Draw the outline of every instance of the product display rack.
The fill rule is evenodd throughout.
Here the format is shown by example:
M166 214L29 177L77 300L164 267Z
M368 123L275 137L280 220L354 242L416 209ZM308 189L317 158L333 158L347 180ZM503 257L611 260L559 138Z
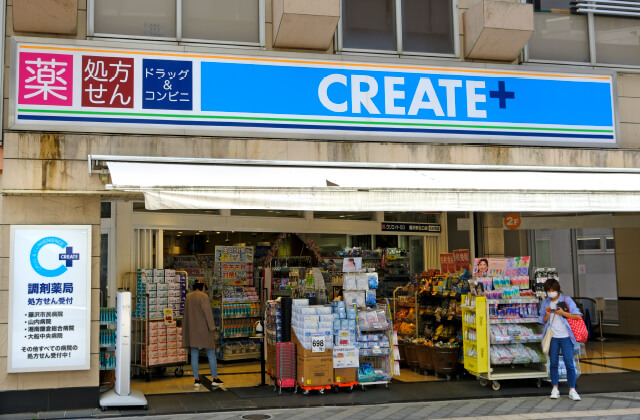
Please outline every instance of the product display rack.
M417 294L417 298L419 311L417 330L418 336L424 337L436 341L449 341L453 339L458 340L458 334L461 328L462 321L459 307L461 297L460 293L453 291L428 291L424 290ZM438 333L438 327L449 327L443 329L449 333ZM433 327L431 332L427 334L426 328L429 324Z
M496 315L489 316L490 305L495 305L494 308L511 305L520 305L533 304L539 302L534 298L510 299L490 299L480 296L465 295L462 307L463 313L463 337L465 369L478 378L482 386L486 386L491 380L492 390L500 390L500 380L521 379L536 379L538 387L547 375L546 360L539 350L539 344L541 340L540 327L537 317L507 318ZM527 343L536 343L530 347L537 356L521 359L513 358L513 362L501 364L492 362L492 353L501 350L509 350L509 346L518 346ZM523 336L517 334L517 328L505 335L491 335L491 326L508 325L524 325L535 334Z
M418 338L419 310L417 294L413 288L403 286L395 289L393 293L393 320L396 325L401 324L395 328L401 338ZM414 325L415 330L412 334L408 334L400 328L403 323Z
M410 268L410 255L405 251L403 255L385 255L384 267L379 269L380 280L383 296L387 297L391 297L395 289L399 286L409 283L411 279Z
M388 304L378 304L374 310L377 312L383 312L385 318L383 322L380 321L366 324L362 322L361 315L363 311L359 309L357 318L358 340L364 335L377 334L389 339L389 348L385 347L367 349L360 345L360 367L358 371L358 383L364 392L367 386L376 385L385 385L386 389L390 389L390 382L394 372L394 338L393 323ZM363 377L363 364L371 364L373 369L382 373L381 377L375 379Z
M100 307L100 371L114 371L116 366L115 358L116 338L116 307Z
M254 325L261 317L261 310L259 302L250 302L234 303L226 302L221 304L221 307L215 308L220 314L220 327L218 331L217 347L221 350L218 351L218 359L226 361L259 358L260 356L259 343L249 343L237 342L237 339L247 339L254 335Z
M164 280L164 270L141 269L137 271L137 278L136 295L132 296L132 309L135 301L135 311L132 311L131 338L132 353L131 358L132 373L144 375L147 381L151 380L153 368L163 371L174 366L174 375L181 378L184 373L183 365L186 361L186 350L181 348L182 340L181 335L182 309L175 309L160 305L156 305L174 311L171 319L161 315L163 312L150 310L152 299L163 299L157 295L159 284L167 284L167 297L169 290L168 283L173 283L179 289L173 289L183 303L186 294L187 272L175 270L175 276L172 282ZM155 284L156 291L155 298L150 295L152 291L150 286ZM162 271L162 276L157 279L155 275ZM158 329L162 325L162 330Z

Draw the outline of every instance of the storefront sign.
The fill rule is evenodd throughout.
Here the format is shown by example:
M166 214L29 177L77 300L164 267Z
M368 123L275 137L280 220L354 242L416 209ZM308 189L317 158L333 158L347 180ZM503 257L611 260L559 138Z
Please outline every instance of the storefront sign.
M510 230L517 230L520 226L522 222L521 218L518 214L514 213L509 213L511 214L507 214L504 218L504 225Z
M94 131L180 133L272 137L362 139L393 141L442 141L446 139L474 142L585 145L616 145L612 76L547 73L502 69L434 67L393 63L362 63L295 58L233 56L185 52L128 50L84 44L51 45L14 41L10 129L36 129Z
M335 346L333 350L333 368L359 368L359 353L358 349L354 346Z
M381 230L384 231L410 232L414 232L418 233L422 232L439 233L441 230L441 226L438 224L431 224L407 223L383 222L381 225Z
M8 372L30 372L76 370L86 370L90 368L91 265L91 226L72 226L23 225L11 227L9 322Z

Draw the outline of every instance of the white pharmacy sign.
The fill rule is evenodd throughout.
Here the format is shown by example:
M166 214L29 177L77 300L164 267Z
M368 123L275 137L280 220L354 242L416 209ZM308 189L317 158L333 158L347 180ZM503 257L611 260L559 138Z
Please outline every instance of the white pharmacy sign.
M88 370L90 366L91 267L91 225L13 225L11 230L8 366L8 373L77 370Z

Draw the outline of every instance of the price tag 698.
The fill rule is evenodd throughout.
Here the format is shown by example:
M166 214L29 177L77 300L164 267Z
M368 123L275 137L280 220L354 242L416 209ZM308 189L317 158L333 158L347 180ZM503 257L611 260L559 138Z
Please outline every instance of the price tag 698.
M320 335L314 335L312 338L312 352L324 352L325 350L325 338L324 334Z

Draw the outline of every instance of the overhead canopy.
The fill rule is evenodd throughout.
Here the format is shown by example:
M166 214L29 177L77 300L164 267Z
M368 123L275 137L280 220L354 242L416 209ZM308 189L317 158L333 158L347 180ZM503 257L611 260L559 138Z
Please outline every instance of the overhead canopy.
M151 210L174 209L275 209L329 211L561 211L575 212L640 211L640 172L586 172L521 170L461 169L418 169L391 167L281 166L262 164L213 164L107 161L112 183L106 187L115 190L141 192L145 195L146 208Z

